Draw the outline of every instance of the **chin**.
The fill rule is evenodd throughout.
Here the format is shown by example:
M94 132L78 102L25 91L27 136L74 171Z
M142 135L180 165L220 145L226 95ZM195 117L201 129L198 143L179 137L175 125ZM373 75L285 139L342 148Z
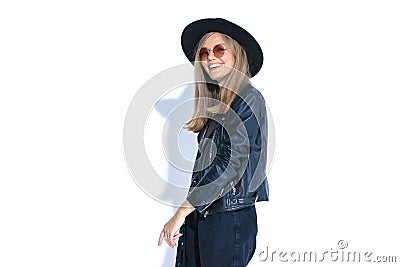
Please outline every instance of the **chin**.
M210 75L210 78L218 82L219 83L225 79L227 75Z
M217 75L210 75L210 78L213 80L220 81L222 77L221 77Z

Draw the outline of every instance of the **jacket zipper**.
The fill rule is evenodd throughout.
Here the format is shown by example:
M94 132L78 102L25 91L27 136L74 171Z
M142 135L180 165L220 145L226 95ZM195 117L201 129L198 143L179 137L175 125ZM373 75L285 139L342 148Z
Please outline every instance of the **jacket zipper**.
M206 209L210 207L211 204L219 198L222 194L224 190L224 188L222 188L220 192L215 199L212 200L205 208L204 219L208 215L208 211ZM216 131L214 131L213 134L211 141L212 139L212 141L210 149L209 160L209 166L211 165L212 161L212 156L214 140L215 140Z
M212 141L210 145L211 145L210 149L209 158L209 165L207 166L210 166L212 162L212 156L213 148L213 144L216 144L214 143L216 131L215 130L212 137Z
M220 192L217 196L217 197L212 200L204 209L205 210L206 210L204 214L204 218L206 218L209 212L207 209L209 208L212 203L216 201L219 197L221 197L224 190L224 188L222 188Z
M234 182L232 181L230 181L230 184L232 188L232 192L234 196L236 193L236 189L234 185Z

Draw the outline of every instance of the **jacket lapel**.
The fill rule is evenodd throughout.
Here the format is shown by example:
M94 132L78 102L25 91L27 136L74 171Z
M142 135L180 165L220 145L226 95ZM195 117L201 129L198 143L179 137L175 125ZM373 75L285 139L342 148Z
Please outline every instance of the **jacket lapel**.
M210 118L209 121L209 125L206 132L205 137L205 138L209 138L213 133L215 129L219 126L221 125L216 121Z
M199 144L202 139L208 138L211 136L216 128L221 125L222 124L220 124L214 120L210 118L209 119L204 127L199 133L197 137L197 140Z

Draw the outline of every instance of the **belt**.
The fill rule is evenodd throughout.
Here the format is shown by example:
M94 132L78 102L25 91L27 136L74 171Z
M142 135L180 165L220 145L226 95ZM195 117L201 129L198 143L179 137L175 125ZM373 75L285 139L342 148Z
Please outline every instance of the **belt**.
M205 211L204 217L205 217L214 213L220 212L223 211L236 210L240 208L243 208L248 207L254 205L257 200L257 197L250 197L248 198L228 198L223 201L220 200L213 203L208 210Z
M251 197L247 198L230 198L226 199L226 203L228 207L232 205L236 205L238 204L242 205L253 204L256 202L256 197Z

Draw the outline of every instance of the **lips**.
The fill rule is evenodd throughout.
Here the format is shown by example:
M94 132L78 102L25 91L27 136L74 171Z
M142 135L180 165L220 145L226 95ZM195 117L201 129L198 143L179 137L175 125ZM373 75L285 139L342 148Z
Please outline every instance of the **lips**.
M209 63L209 68L210 70L214 70L219 68L223 66L225 64L221 63L211 63L210 65Z

